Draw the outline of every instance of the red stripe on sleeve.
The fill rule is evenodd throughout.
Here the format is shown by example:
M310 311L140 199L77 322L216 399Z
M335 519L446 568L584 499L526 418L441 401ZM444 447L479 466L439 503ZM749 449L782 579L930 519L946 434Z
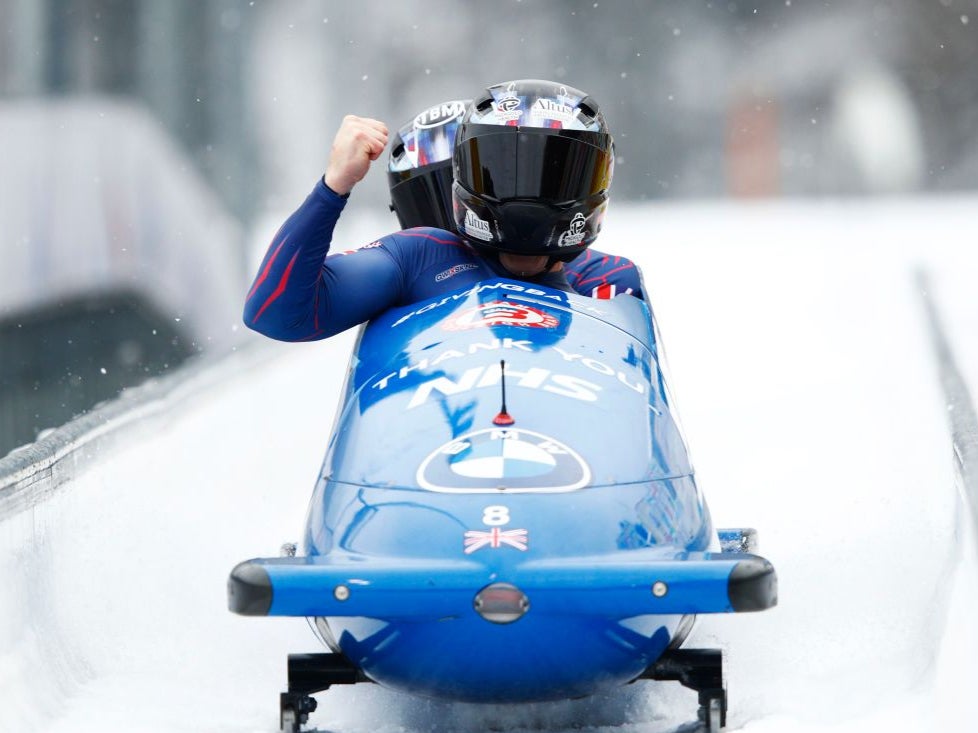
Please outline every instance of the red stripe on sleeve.
M275 260L288 238L287 234L276 248L263 269L260 275L256 280L246 297L250 299L265 280Z
M446 244L458 247L466 248L466 245L459 241L443 239L433 236L433 235L420 232L414 232L410 230L399 232L399 236L414 238L418 237L431 240L442 244Z
M286 269L275 290L264 303L251 322L256 323L268 307L285 291L287 283L293 267L298 257L299 253L298 250L293 256Z

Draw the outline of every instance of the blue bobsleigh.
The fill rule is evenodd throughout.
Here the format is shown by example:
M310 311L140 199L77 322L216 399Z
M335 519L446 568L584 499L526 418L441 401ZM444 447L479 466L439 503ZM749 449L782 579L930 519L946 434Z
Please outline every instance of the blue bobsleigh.
M763 610L776 604L776 576L769 562L753 554L753 530L716 531L692 470L663 376L655 322L646 304L631 297L595 300L501 278L385 314L365 326L358 340L325 462L310 505L303 555L248 560L235 567L229 579L229 607L238 614L311 617L331 652L289 656L289 688L280 698L283 729L297 732L317 703L310 695L336 684L370 681L413 694L460 701L519 702L581 697L644 678L673 679L699 692L701 725L713 731L725 723L726 703L720 651L681 649L696 614Z

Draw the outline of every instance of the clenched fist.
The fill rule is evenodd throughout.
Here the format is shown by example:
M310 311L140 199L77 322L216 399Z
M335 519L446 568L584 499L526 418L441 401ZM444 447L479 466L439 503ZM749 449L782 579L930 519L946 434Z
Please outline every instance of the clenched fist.
M383 123L374 119L347 115L335 135L324 180L327 186L340 195L347 195L357 183L364 178L372 161L376 160L383 152L388 140L388 127Z

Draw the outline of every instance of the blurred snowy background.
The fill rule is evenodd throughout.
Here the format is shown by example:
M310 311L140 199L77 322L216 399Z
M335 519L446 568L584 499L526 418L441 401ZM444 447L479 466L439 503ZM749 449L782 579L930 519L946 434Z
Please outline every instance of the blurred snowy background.
M270 625L226 612L224 579L233 563L296 538L326 441L353 334L305 346L272 344L240 327L240 307L259 250L323 172L334 130L348 111L399 126L422 108L508 78L547 77L581 87L600 101L615 134L619 157L602 247L641 264L661 324L698 477L719 525L755 525L781 579L782 603L768 614L701 620L694 642L728 651L733 728L756 733L967 730L974 717L966 701L978 684L978 562L966 494L956 486L946 419L966 415L941 391L914 270L924 266L965 382L978 395L978 226L978 0L759 0L752 2L597 0L356 0L0 0L0 586L0 730L80 733L272 730L286 652L312 650L304 623ZM344 733L425 733L473 729L662 733L690 716L689 694L636 685L606 698L516 710L435 705L372 687L330 691L315 722ZM380 170L358 186L336 236L354 247L396 227ZM81 413L88 413L25 450L3 455ZM143 381L153 382L98 411L91 406Z
M636 0L507 0L487 2L340 0L0 0L0 391L0 455L150 375L162 374L196 353L223 353L246 337L238 331L240 300L254 254L283 215L299 204L325 166L333 131L346 112L377 117L396 128L423 107L448 98L472 96L487 84L521 76L562 80L589 91L602 104L616 137L619 157L613 190L614 202L735 197L829 197L958 192L978 187L978 0L643 2ZM361 185L349 207L390 223L385 178L375 173Z

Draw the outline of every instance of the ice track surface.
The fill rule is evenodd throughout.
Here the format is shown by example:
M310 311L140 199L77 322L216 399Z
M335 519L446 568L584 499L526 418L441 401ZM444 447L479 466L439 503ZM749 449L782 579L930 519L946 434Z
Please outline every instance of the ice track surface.
M925 265L962 373L978 393L978 298L978 252L967 239L978 200L949 200L851 204L613 206L599 243L640 262L663 332L673 387L701 484L718 525L759 528L762 551L779 569L780 606L766 613L702 618L688 646L721 646L728 655L729 730L768 733L970 730L975 724L970 699L978 685L978 560L964 490L955 480L946 411L912 270ZM300 539L306 505L324 452L352 341L350 333L324 343L274 346L282 356L245 373L229 368L221 386L175 406L152 436L113 450L48 501L0 526L21 550L2 560L0 731L54 733L276 731L278 694L285 682L285 655L318 649L302 620L244 618L226 611L225 583L229 569L243 557L275 554L281 542ZM445 704L410 698L368 684L327 691L310 722L332 733L410 733L425 731L525 730L654 733L674 729L695 714L695 695L674 684L640 682L609 696L565 703L506 707ZM387 219L367 225L341 222L337 244L361 244L389 228ZM474 664L506 664L503 654Z

